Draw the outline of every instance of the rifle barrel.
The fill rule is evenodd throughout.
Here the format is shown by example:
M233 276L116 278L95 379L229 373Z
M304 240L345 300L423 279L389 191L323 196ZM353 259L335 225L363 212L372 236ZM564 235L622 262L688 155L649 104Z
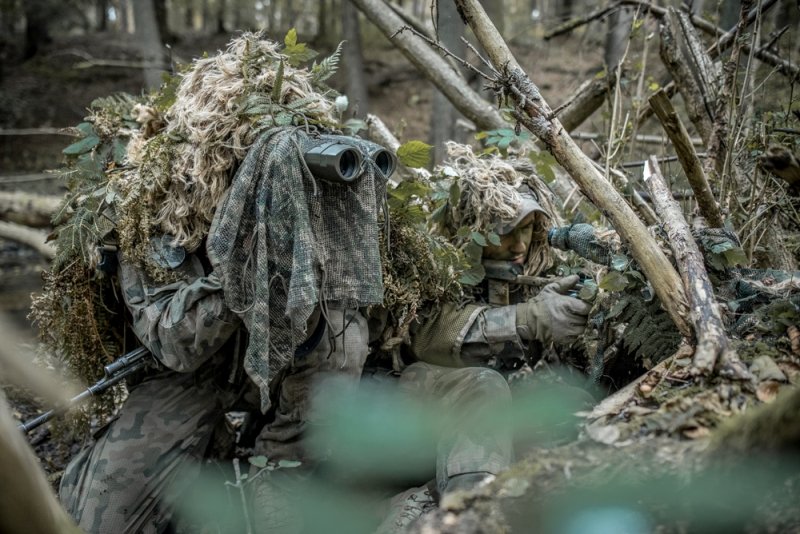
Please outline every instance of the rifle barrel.
M19 429L26 433L40 426L56 416L66 412L74 405L90 397L98 395L135 372L143 368L147 363L144 357L149 353L146 348L140 347L118 359L104 368L106 376L69 400L67 404L50 410L19 425Z

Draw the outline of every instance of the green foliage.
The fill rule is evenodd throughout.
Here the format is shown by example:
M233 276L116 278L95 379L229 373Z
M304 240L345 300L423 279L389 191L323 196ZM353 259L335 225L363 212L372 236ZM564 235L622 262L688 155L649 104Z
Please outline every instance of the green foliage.
M514 143L520 144L530 139L530 135L527 131L517 132L514 129L506 128L478 132L475 136L475 140L483 140L485 145L488 147L487 152L491 152L498 151L505 156L509 147Z
M338 67L340 59L343 42L340 42L335 50L331 55L324 59L318 64L315 62L311 69L313 83L320 84L324 82L334 75Z
M427 167L431 160L432 146L417 140L412 140L401 145L397 150L397 156L401 163L406 166L412 168L422 168Z
M554 157L549 152L543 151L539 152L532 152L529 154L529 158L534 165L537 173L545 183L550 184L556 179L553 168L557 163Z
M315 58L318 54L317 52L309 48L306 44L297 42L297 32L295 28L291 28L287 33L284 39L285 46L282 52L288 57L288 63L295 67L300 65Z

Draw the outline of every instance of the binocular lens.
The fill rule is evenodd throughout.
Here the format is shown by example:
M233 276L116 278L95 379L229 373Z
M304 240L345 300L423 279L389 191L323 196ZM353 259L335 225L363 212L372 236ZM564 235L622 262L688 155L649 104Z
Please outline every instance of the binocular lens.
M360 159L357 153L354 149L352 149L341 152L338 163L339 167L339 173L345 180L350 181L354 179L359 170Z
M306 163L313 174L317 177L331 182L346 183L354 181L359 175L361 163L361 156L355 148L345 144L332 142L328 142L309 149L304 155Z
M386 178L389 178L393 173L396 167L396 160L393 154L386 150L380 149L371 155L374 162L378 168Z

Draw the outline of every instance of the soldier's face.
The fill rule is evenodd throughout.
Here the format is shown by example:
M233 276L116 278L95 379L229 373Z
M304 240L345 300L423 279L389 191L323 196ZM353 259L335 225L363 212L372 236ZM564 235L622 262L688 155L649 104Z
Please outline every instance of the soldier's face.
M516 226L513 231L507 234L500 236L500 245L494 245L490 244L483 248L483 256L485 259L509 261L513 263L521 264L525 262L528 250L532 240L533 232L533 225L535 218L535 213L531 213Z

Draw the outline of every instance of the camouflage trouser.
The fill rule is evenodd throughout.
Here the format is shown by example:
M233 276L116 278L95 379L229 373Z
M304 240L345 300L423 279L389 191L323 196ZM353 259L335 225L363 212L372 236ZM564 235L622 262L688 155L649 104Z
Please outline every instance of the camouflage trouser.
M83 450L67 467L60 487L60 497L66 509L84 530L97 533L162 532L167 528L172 517L174 503L196 479L199 469L198 462L206 452L214 430L231 401L215 387L211 368L191 374L162 373L134 387L116 419L101 432L93 446ZM339 377L351 387L357 386L366 356L368 335L366 320L355 311L328 310L329 323L317 346L305 354L298 354L281 381L274 421L261 432L256 445L256 453L265 455L274 460L293 459L308 461L302 440L307 425L317 422L310 406L313 395L312 386L324 378Z
M509 466L512 459L512 444L511 427L502 424L486 428L491 419L498 420L511 412L511 393L507 382L499 373L491 369L479 367L453 368L418 362L406 368L400 377L400 388L416 398L427 398L433 406L447 414L447 424L437 445L436 464L436 484L439 494L443 493L449 479L456 475L476 473L495 474Z
M262 454L273 460L287 459L315 463L325 458L311 458L302 441L308 425L321 424L319 415L312 409L315 394L314 387L326 380L336 380L339 387L345 390L357 387L362 373L368 350L369 333L366 319L358 311L329 309L326 313L328 325L315 348L306 354L295 355L287 374L280 382L274 420L266 426L256 441L256 454Z
M197 374L181 374L169 372L152 377L132 389L117 419L105 428L92 447L86 448L70 462L64 474L59 491L62 503L83 530L94 533L161 532L165 530L172 514L172 506L178 496L189 487L198 474L198 461L205 452L214 428L223 415L221 403L211 380L197 381Z

